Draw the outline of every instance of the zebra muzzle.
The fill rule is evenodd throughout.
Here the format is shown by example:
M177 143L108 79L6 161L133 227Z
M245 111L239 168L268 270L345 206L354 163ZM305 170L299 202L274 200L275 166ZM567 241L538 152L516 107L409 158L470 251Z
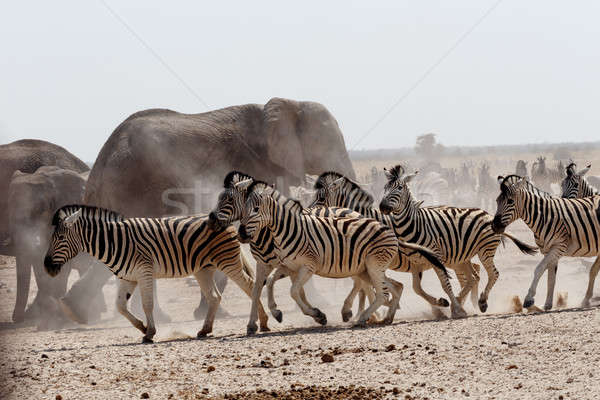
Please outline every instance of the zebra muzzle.
M240 225L238 229L238 239L241 243L245 243L249 242L251 238L250 237L247 232L246 229L245 225Z
M505 225L502 223L501 218L501 217L497 215L497 216L494 217L492 224L492 229L494 233L499 234L503 233L505 230Z

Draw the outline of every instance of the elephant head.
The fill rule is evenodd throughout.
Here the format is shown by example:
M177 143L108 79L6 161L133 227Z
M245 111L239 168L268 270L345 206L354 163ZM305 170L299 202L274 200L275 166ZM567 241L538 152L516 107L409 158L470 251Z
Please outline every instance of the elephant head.
M355 174L350 159L346 150L344 139L337 122L330 112L321 104L313 102L303 102L279 98L273 98L263 107L263 128L261 137L253 142L264 147L267 156L272 163L278 166L297 181L304 182L305 174L318 175L325 171L335 171L341 173L350 178L355 179Z

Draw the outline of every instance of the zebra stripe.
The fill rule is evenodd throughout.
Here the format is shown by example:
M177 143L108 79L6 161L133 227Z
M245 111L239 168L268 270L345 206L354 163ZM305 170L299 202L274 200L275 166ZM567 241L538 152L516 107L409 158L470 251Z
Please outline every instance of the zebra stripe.
M513 175L502 179L500 185L501 193L497 199L498 207L493 223L494 230L501 233L509 224L518 219L522 219L533 232L536 242L544 256L534 273L534 277L523 305L528 308L533 305L538 281L547 268L549 276L548 292L544 309L551 309L558 261L562 256L579 257L597 256L600 252L600 195L576 199L557 198L540 191L525 179ZM600 257L598 257L590 269L588 286L582 306L587 307L593 294L594 281L600 267Z
M209 303L209 310L203 327L198 336L204 336L212 331L214 317L220 301L220 294L214 285L213 274L215 268L222 271L237 284L247 295L252 296L253 274L241 252L236 230L232 227L217 232L208 228L206 215L160 218L126 218L115 212L101 208L78 205L64 206L56 212L53 221L54 228L49 249L45 259L45 268L51 276L57 275L64 264L81 252L86 252L105 264L119 279L119 292L117 307L120 313L145 334L144 341L151 341L156 331L152 315L153 279L174 278L194 275ZM147 319L147 328L127 310L127 301L138 282L140 286L144 311ZM267 317L263 310L259 310L262 328L267 329Z
M488 275L488 282L478 301L479 307L482 312L486 311L488 306L487 301L490 292L499 276L493 260L497 248L503 236L512 240L523 253L530 254L535 253L536 249L520 241L513 236L505 233L498 234L493 231L491 225L493 219L486 211L476 208L462 208L445 206L435 207L422 207L420 202L414 199L408 185L415 175L404 176L404 169L398 165L387 171L388 179L383 198L380 203L380 208L385 214L390 214L393 219L392 223L397 236L403 240L418 244L431 249L449 268L470 268L458 265L469 263L474 256L478 256ZM464 299L471 289L471 284L467 284L459 295L459 299Z

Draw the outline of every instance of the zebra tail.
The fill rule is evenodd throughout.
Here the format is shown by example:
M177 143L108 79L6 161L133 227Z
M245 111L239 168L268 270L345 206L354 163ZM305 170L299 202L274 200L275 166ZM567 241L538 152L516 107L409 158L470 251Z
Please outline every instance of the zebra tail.
M502 235L512 240L515 245L519 248L519 250L525 254L530 255L536 255L539 249L535 246L531 246L523 242L512 235L505 232Z
M433 252L425 247L418 245L406 242L400 242L399 245L415 251L427 260L435 267L443 271L445 275L449 278L451 278L446 268L443 264Z

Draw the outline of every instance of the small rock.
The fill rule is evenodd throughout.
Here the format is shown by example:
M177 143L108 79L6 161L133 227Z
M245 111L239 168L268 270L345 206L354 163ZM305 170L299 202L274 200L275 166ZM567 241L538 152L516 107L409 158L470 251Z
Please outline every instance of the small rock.
M202 394L206 394L205 395L209 393L209 389L207 388L203 388L202 390Z
M211 365L212 366L208 366L206 371L209 373L215 371L216 369L215 367Z
M566 383L571 384L569 383L573 383L574 379L571 377L569 377L566 382Z
M387 346L385 351L387 352L394 351L396 348L397 347L393 344L391 344Z
M145 393L142 393L140 398L143 399L149 399L150 397L148 393L147 392L143 392Z
M326 353L321 356L322 363L329 363L334 362L334 358L332 354Z
M59 394L58 394L55 396L55 400L62 400L62 396Z
M42 354L41 357L43 359L48 359L49 358L48 355L44 354Z
M516 369L519 368L516 366L518 365L512 364L508 366L507 365L506 370Z

